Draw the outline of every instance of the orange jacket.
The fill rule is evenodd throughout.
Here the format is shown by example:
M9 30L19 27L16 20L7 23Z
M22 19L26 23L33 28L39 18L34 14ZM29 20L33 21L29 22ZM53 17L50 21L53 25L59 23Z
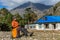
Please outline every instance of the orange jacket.
M18 22L13 20L12 23L12 27L15 28L19 26Z

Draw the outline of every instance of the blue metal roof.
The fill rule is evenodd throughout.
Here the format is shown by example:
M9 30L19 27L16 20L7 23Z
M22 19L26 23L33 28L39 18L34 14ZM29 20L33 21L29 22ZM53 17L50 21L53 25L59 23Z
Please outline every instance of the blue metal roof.
M35 23L49 23L52 22L50 23L55 22L60 22L60 16L45 16L41 18L36 21ZM44 18L46 19L43 19Z

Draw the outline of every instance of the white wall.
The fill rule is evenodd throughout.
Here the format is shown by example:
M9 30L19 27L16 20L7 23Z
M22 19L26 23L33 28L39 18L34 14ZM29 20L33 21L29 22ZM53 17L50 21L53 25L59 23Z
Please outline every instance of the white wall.
M40 25L36 24L36 29L39 30L39 26Z
M30 28L30 26L34 26L33 25L37 27L35 28L31 28L31 29L42 30L46 30L45 26L46 28L46 25L44 24L39 24L41 25L37 24L30 24L29 27ZM49 25L48 23L48 28L49 26L48 30L53 30L54 29L54 25L50 23ZM60 30L60 23L56 23L56 29L59 30ZM26 24L25 26L27 28L28 28ZM41 28L40 29L40 27L41 27Z
M49 26L48 26L50 30L54 29L54 25L53 24L49 24Z
M59 30L60 30L60 23L56 23L56 29Z
M46 25L42 24L43 25L35 24L28 24L30 25L25 25L25 28L28 28L29 26L29 29L33 29L40 30L44 29L44 26ZM32 27L35 26L35 28L30 28L32 25Z
M42 28L40 29L44 30L45 29L45 25L43 24L41 24L41 26Z

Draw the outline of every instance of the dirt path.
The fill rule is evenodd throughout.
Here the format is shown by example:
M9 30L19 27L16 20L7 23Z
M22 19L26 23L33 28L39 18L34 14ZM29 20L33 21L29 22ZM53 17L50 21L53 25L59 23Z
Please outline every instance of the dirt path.
M60 31L34 31L34 33L32 37L28 37L30 36L26 37L24 36L20 38L12 39L11 36L11 32L0 32L0 40L60 40Z

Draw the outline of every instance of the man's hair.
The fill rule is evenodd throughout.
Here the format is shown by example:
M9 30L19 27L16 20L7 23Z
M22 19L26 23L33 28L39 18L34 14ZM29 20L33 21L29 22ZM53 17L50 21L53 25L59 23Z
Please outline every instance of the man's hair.
M16 19L16 16L15 16L11 19Z

